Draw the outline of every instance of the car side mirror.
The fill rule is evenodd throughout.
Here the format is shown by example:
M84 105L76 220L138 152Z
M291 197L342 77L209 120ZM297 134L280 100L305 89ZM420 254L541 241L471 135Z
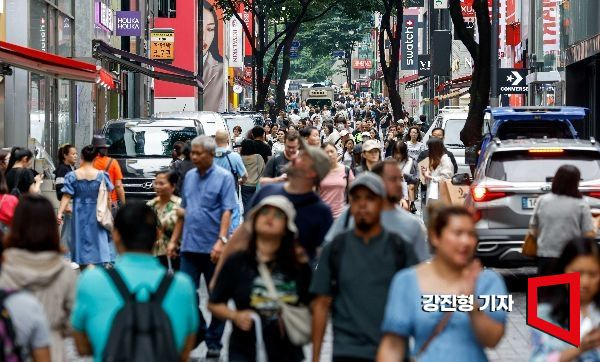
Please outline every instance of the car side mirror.
M452 177L451 182L453 185L460 186L470 186L472 181L470 175L467 173L460 173L462 174L457 174Z

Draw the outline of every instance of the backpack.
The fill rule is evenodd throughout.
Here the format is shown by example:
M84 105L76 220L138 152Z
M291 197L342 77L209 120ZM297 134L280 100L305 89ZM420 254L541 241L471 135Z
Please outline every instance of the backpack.
M3 353L0 353L0 362L18 362L23 360L21 354L21 347L16 344L16 333L9 313L5 305L6 299L16 291L12 291L0 290L0 342L3 347Z
M224 157L227 159L229 166L229 170L232 175L234 179L234 184L236 192L237 193L239 194L239 180L240 176L236 171L231 162L229 155L232 152L229 150L227 150L219 156L216 157Z
M341 269L341 260L345 247L347 234L353 232L353 230L348 231L337 235L331 243L331 252L329 256L329 261L332 291L337 295L338 287L339 273ZM406 249L407 245L403 239L399 235L392 233L386 231L384 235L393 243L395 254L395 259L396 271L399 271L407 266L407 254Z
M155 292L150 294L148 302L138 302L135 297L139 289L131 293L122 278L116 269L107 269L106 272L111 279L124 301L124 305L115 316L110 331L108 340L102 356L102 361L119 362L151 362L176 361L180 359L176 346L170 319L162 307L162 303L173 279L172 275L166 273Z

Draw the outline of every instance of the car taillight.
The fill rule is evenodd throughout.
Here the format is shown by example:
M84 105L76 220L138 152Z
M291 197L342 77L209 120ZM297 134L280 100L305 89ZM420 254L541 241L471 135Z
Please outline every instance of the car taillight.
M595 198L599 198L600 200L600 191L593 191L588 193L587 192L587 196Z
M535 149L531 149L528 151L529 153L545 155L544 154L552 155L555 154L560 154L564 152L564 149L560 148L537 148Z
M506 192L494 191L487 188L483 186L477 186L472 188L471 189L471 194L474 201L479 202L485 202L494 200L505 197L508 195Z

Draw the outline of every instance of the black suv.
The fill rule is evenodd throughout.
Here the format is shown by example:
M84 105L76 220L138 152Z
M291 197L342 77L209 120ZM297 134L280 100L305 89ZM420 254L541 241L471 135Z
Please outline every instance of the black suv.
M134 199L149 200L155 196L153 184L156 173L160 171L168 170L172 159L172 154L174 143L180 141L185 142L190 141L197 136L204 134L202 126L197 120L179 119L121 119L108 122L104 127L102 132L106 139L109 146L108 155L119 162L124 177L123 182L127 199Z

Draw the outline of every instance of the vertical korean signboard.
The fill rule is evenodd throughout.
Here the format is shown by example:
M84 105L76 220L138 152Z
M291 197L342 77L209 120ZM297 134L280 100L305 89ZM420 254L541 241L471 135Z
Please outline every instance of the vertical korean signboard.
M243 51L244 37L242 25L234 15L230 20L229 27L229 63L230 67L237 68L242 68L244 65L244 53Z
M543 47L544 54L554 54L560 51L559 35L560 35L559 31L560 27L559 18L558 0L542 0L542 15Z
M406 15L403 17L402 30L402 37L401 41L402 45L401 50L401 70L418 70L418 15Z

